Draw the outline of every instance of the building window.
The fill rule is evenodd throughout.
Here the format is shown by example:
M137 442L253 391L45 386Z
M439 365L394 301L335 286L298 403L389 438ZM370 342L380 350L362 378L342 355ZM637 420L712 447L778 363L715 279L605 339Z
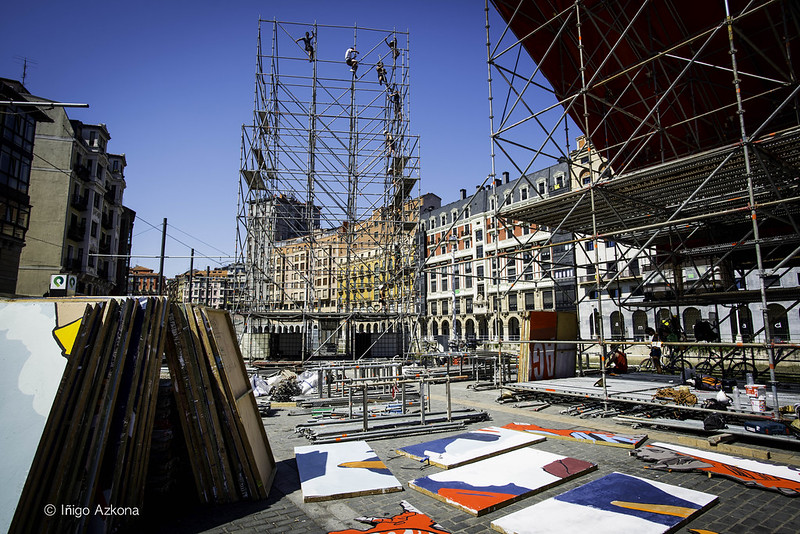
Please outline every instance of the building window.
M446 216L447 215L443 214L440 219L441 223L441 226L445 226L446 224Z
M98 226L96 221L92 221L91 228L91 236L96 238L97 236L97 234Z
M483 240L483 233L481 229L477 229L475 233L475 238L476 242L482 242Z
M432 316L438 315L437 314L437 303L435 302L431 302L430 305L430 312Z
M588 251L594 250L594 242L593 240L589 240L585 242L584 247L585 245L585 250Z
M481 299L485 297L484 285L482 284L478 284L476 288L477 296Z
M515 258L508 258L507 263L507 277L508 281L513 283L516 279L516 262Z
M545 196L545 191L546 185L544 181L540 181L537 185L538 189L538 193L543 196L544 194Z
M508 311L517 311L517 295L515 294L509 294L508 297Z
M441 300L441 305L442 315L446 315L449 313L448 308L448 301L444 300L442 302Z
M431 292L436 292L437 290L437 284L436 275L432 275L434 276L431 276L431 282L430 284L431 288Z
M543 307L545 310L549 310L553 309L553 295L551 291L545 291L542 293L543 301Z
M473 313L473 298L471 297L466 297L465 302L465 312L468 313Z
M476 248L476 258L483 258L483 247L482 245L478 245Z
M484 265L481 264L476 267L476 274L479 281L482 281L484 278L485 270Z
M526 292L524 295L525 306L525 310L534 310L535 308L535 294L532 292Z
M528 190L525 186L525 188L522 188L520 192L520 199L522 200L526 200L528 197Z

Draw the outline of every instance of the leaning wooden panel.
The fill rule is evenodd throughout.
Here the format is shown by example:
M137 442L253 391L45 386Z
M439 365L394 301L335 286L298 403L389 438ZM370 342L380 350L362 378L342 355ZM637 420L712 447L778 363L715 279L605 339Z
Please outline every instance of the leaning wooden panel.
M0 421L3 431L0 435L0 478L4 483L4 490L0 496L0 532L7 532L40 443L45 431L49 413L55 408L54 401L66 367L69 351L65 353L58 339L57 304L51 301L37 301L28 302L10 301L0 301L0 364L3 370L0 376ZM77 330L68 343L71 351Z
M181 306L188 326L188 332L191 337L194 349L193 353L198 382L203 385L200 391L203 400L208 408L208 420L211 424L210 428L213 438L218 469L218 474L222 483L222 496L219 500L234 501L238 500L235 477L229 459L225 436L226 432L221 416L221 408L215 394L211 376L210 365L198 329L191 305Z
M209 435L208 407L197 401L200 397L196 374L196 359L192 342L187 333L188 328L182 308L176 304L171 304L169 318L170 330L170 347L174 346L175 352L167 350L167 360L173 381L173 389L184 410L185 417L181 420L198 491L201 502L213 502L218 498L219 484L215 455Z
M276 465L244 365L243 359L235 335L233 325L227 312L220 310L209 309L203 308L203 313L206 318L211 329L218 352L221 373L228 382L236 401L235 405L245 429L247 436L260 476L260 484L266 496L269 492L276 470Z
M230 462L235 471L239 485L239 490L242 496L246 498L266 497L263 485L259 485L260 479L251 447L247 443L247 436L236 406L236 398L231 389L229 382L223 375L225 369L220 369L218 350L208 323L200 309L194 306L193 311L198 334L203 344L211 373L211 377L216 391L220 397L221 416L226 430L226 440L229 444L228 449L231 455Z
M170 331L166 338L165 351L165 357L172 381L173 393L186 447L189 452L189 463L194 478L196 491L200 502L210 502L209 489L212 484L206 462L199 461L193 451L201 450L202 442L199 432L199 423L196 411L192 407L188 397L188 392L185 383L185 348L178 334L178 326L171 305L168 320Z

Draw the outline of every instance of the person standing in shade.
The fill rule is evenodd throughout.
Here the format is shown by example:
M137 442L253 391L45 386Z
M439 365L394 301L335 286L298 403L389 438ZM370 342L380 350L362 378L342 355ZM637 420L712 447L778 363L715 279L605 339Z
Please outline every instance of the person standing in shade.
M661 345L661 337L656 331L648 327L646 331L646 335L651 336L650 358L658 374L664 374L661 365L661 358L662 352Z

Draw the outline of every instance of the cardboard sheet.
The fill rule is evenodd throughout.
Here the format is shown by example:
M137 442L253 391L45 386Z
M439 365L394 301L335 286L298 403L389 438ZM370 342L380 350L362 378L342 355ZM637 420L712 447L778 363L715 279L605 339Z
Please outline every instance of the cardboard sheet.
M303 494L304 502L319 501L365 495L402 491L402 486L386 466L365 441L338 443L295 447L295 455Z
M656 534L672 531L718 501L716 496L705 493L615 472L562 494L492 521L491 528L506 534L548 533L559 534L566 532L589 532L593 534L617 534L621 532L629 532L639 534Z
M477 516L482 515L596 469L596 464L544 451L528 448L523 448L453 469L430 475L409 482L410 487L468 512Z
M545 437L528 434L524 434L513 429L497 427L488 427L397 449L398 453L420 461L426 461L433 465L447 469L456 467L505 452L544 441Z

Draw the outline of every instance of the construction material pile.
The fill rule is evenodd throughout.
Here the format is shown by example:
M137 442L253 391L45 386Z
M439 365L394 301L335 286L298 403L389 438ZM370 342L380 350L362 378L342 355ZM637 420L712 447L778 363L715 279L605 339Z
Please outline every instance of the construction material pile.
M250 387L227 312L196 307L171 305L165 298L129 299L93 299L0 301L0 362L8 372L0 383L4 394L0 423L13 439L4 438L0 472L7 483L7 493L0 505L0 532L75 532L116 530L141 516L155 424L161 364L165 353L199 498L203 502L223 502L267 496L276 467Z

